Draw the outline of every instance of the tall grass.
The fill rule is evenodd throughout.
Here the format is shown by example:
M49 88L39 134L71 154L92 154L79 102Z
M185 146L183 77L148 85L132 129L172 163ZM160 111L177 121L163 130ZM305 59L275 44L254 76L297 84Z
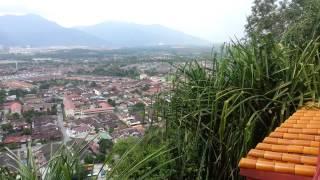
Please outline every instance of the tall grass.
M61 144L57 150L53 152L50 158L46 164L39 166L36 163L36 155L29 142L27 150L27 157L25 161L22 160L19 155L6 147L7 154L13 161L13 163L7 165L12 168L0 167L0 180L13 180L17 179L26 180L82 180L87 179L94 180L98 179L98 176L92 177L87 177L88 171L86 170L84 162L82 160L87 152L89 142L83 141L79 143L75 142L69 145ZM103 164L98 174L101 175L102 169L106 166L112 167L107 172L105 178L108 179L119 179L123 180L130 179L160 179L157 177L166 177L166 173L170 173L170 169L168 166L175 158L170 159L167 157L172 149L161 143L161 137L157 137L158 133L158 129L150 133L149 135L142 138L132 138L133 142L130 146L124 146L125 150L120 150L124 152L120 157L116 157L117 153L111 153L106 155L106 160ZM159 173L159 176L153 176L154 173ZM137 155L137 150L140 153ZM161 162L157 160L162 159Z
M178 68L176 79L173 83L173 89L170 101L163 101L160 110L166 125L167 139L175 149L174 156L179 157L175 162L177 173L172 179L240 179L237 167L238 162L243 155L298 108L308 101L319 101L320 75L319 40L312 41L303 49L289 49L284 45L275 43L266 36L264 39L252 40L245 42L235 41L223 49L221 57L214 56L211 67L206 67L195 61Z
M7 155L13 160L13 164L8 164L14 171L4 168L0 170L0 179L9 180L13 179L30 180L38 180L42 179L49 180L55 180L59 179L63 180L82 179L86 176L85 170L82 164L81 159L87 148L87 144L73 144L69 147L63 144L60 146L56 152L52 152L51 158L49 159L47 163L41 166L38 166L35 161L36 155L32 149L30 142L27 149L27 156L26 161L22 161L19 155L7 148Z

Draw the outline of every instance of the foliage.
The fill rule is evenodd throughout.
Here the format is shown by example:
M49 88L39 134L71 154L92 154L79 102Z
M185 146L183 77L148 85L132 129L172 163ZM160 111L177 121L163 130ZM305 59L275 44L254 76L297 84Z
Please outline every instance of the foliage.
M218 59L214 58L211 68L206 68L195 62L189 63L182 67L178 68L178 76L174 84L173 93L169 102L162 100L161 114L166 121L167 139L176 149L175 154L182 157L175 162L177 179L206 179L211 176L220 179L239 179L237 168L238 160L251 148L277 126L301 105L306 101L319 101L320 75L320 67L318 53L319 45L318 41L311 41L305 50L294 49L275 43L269 38L256 40L252 39L246 42L235 42L225 49L224 56Z
M5 168L0 168L0 177L5 177L2 179L15 179L19 177L24 180L38 180L43 179L50 180L63 179L61 180L86 179L87 173L88 173L85 168L87 166L81 163L81 159L84 158L85 163L101 163L110 165L113 168L106 174L108 175L107 179L132 179L133 177L143 179L157 179L168 176L167 175L172 172L169 163L173 161L168 158L168 151L165 146L161 142L159 136L161 134L150 134L149 138L140 140L137 138L130 138L127 140L120 141L113 153L109 155L107 161L105 161L105 155L101 154L97 154L95 158L91 155L87 156L87 150L89 142L72 143L68 148L65 144L61 145L56 152L52 152L51 157L46 164L39 166L36 165L35 156L31 147L31 143L28 144L26 161L22 161L14 152L7 148L6 148L8 156L15 162L8 165L15 169L16 173L12 174ZM119 159L116 155L124 155ZM151 144L145 148L145 143ZM40 175L40 170L44 174ZM124 142L128 140L128 144ZM100 173L103 171L100 168Z
M14 152L7 148L8 154L10 158L14 161L16 165L10 163L10 166L14 167L17 171L17 176L24 180L38 180L42 179L39 172L41 168L43 173L43 178L47 180L66 179L64 180L79 179L85 179L86 173L83 166L81 165L80 158L82 156L83 150L87 148L87 144L83 146L80 146L75 144L70 148L64 145L63 145L53 154L51 158L48 162L45 167L42 167L37 166L35 162L34 155L32 151L31 145L29 142L27 150L27 157L26 162L22 162L19 156L17 156ZM6 176L6 179L16 179L16 177L12 176Z
M31 135L32 134L32 130L29 128L24 128L22 133L25 135Z
M255 0L252 9L252 14L248 17L248 21L246 27L247 34L251 37L260 37L268 34L273 36L274 40L278 42L282 42L289 43L293 46L301 46L305 47L308 42L313 39L317 38L320 34L320 0L294 0L290 1L284 0Z
M173 171L171 164L175 158L171 158L169 153L171 150L167 146L162 140L162 133L155 129L151 129L143 139L141 139L134 137L130 137L126 139L119 140L113 147L112 153L108 157L107 161L110 165L112 170L108 174L107 178L126 179L165 179L171 175L172 175Z
M17 176L24 180L38 180L39 175L37 171L36 164L32 154L31 146L29 143L28 147L26 163L22 163L19 157L14 152L7 148L8 154L9 157L13 160L14 160L17 165L11 165L11 166L16 168L17 172ZM6 179L17 179L13 176L8 176L10 177L6 177Z
M38 117L45 114L45 112L39 112L32 110L28 110L30 111L24 111L22 114L23 117L25 118L26 122L31 124L33 121L32 119L36 117Z
M5 101L6 95L6 91L4 90L0 90L0 105L4 103Z
M288 6L287 10L285 12L285 17L290 20L290 24L288 25L287 30L284 35L285 42L289 42L295 45L301 46L301 45L305 46L310 40L315 39L320 36L320 0L293 0Z
M282 34L285 30L285 22L284 24L285 19L282 16L283 9L285 8L287 3L285 2L280 1L279 5L277 4L277 0L256 0L254 1L254 5L252 8L252 13L247 19L246 30L249 36L254 36L258 35L261 36L265 34L272 34L273 36L277 36L276 39L280 39Z
M35 110L30 110L28 111L24 111L23 114L24 117L37 117L47 114L45 112L33 111Z
M116 106L116 102L114 101L115 100L109 99L107 100L110 105L114 107Z
M21 119L20 118L20 114L16 113L12 113L10 116L9 118L8 116L8 119L17 120Z
M51 107L52 108L47 110L48 115L56 115L57 113L57 104L55 104Z
M95 162L98 163L104 163L105 161L105 155L103 154L97 154L96 157Z
M95 88L93 87L97 87L96 81L95 83L94 81L90 83L90 87Z
M11 123L6 123L8 124L2 124L1 127L3 131L12 131L13 129L13 127Z
M150 85L148 84L144 85L141 89L142 91L146 91L150 89Z
M139 102L135 104L130 108L130 112L133 113L140 112L144 112L145 110L145 104L141 102Z
M151 128L143 138L130 137L116 142L104 163L109 165L111 169L107 174L107 179L241 179L237 166L240 159L244 155L270 132L301 106L308 101L319 102L320 74L319 39L315 38L319 35L319 0L296 0L279 2L274 0L256 0L252 16L248 18L247 30L249 38L243 41L232 42L221 53L221 57L215 55L210 63L213 67L205 67L196 61L188 63L179 67L173 80L172 91L162 95L154 106L153 116L159 116L156 120L160 128ZM85 176L83 167L80 160L85 148L69 148L62 146L58 152L54 154L48 164L44 179L81 179ZM19 163L18 173L23 179L36 179L37 172L30 154L26 164ZM100 75L112 75L123 76L123 69L117 66L95 68L94 73ZM126 76L133 73L126 72Z
M50 80L42 81L38 83L39 89L48 89L53 86L64 86L68 84L69 83L79 83L79 81L73 80L57 79L52 79ZM35 94L34 92L33 94Z
M84 159L84 163L89 164L93 164L95 159L94 158L92 154L87 154Z
M111 76L128 77L135 78L139 76L140 74L138 70L135 67L127 69L124 69L117 65L111 65L106 68L104 67L99 67L95 68L92 72L89 73L91 74L103 76Z
M150 76L154 76L158 74L158 73L156 68L151 68L153 69L145 70L145 73Z
M49 89L50 85L50 83L48 82L44 82L40 84L39 89Z
M99 151L104 154L108 151L106 150L110 150L112 148L113 144L114 143L110 140L106 139L101 139L99 142Z
M28 94L29 94L31 93L25 90L20 89L16 89L14 90L9 90L8 94L9 96L14 95L18 96L16 97L18 98L23 97Z

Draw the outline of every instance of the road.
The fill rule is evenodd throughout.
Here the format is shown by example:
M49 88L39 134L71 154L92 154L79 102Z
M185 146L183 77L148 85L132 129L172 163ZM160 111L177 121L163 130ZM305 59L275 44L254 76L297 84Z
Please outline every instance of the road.
M63 142L65 145L67 141L68 142L70 139L66 132L66 128L64 126L63 115L62 111L61 104L58 104L57 107L57 117L58 117L57 119L58 125L63 135Z

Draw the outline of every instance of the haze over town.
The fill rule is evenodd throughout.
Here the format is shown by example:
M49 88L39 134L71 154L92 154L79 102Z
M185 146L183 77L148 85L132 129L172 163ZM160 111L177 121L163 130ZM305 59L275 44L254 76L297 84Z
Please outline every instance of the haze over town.
M175 1L167 0L157 1L139 0L135 1L125 0L110 0L106 1L98 0L85 0L81 1L73 0L17 0L0 0L0 14L37 14L45 18L55 22L65 27L70 27L90 25L108 21L114 21L127 22L141 24L158 24L202 38L212 43L219 43L228 41L235 36L241 38L243 34L246 17L250 14L250 10L253 0L243 0L239 1L229 0L220 1L216 0L193 0L187 1L179 0Z

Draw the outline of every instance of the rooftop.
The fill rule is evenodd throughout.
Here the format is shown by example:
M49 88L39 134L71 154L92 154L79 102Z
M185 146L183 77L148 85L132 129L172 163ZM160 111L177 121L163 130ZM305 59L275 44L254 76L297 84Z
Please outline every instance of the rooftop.
M277 128L267 137L253 149L250 150L246 157L241 159L239 163L240 171L241 175L256 179L271 179L269 178L278 179L311 179L316 176L318 161L320 141L320 109L310 108L304 107L296 112Z

